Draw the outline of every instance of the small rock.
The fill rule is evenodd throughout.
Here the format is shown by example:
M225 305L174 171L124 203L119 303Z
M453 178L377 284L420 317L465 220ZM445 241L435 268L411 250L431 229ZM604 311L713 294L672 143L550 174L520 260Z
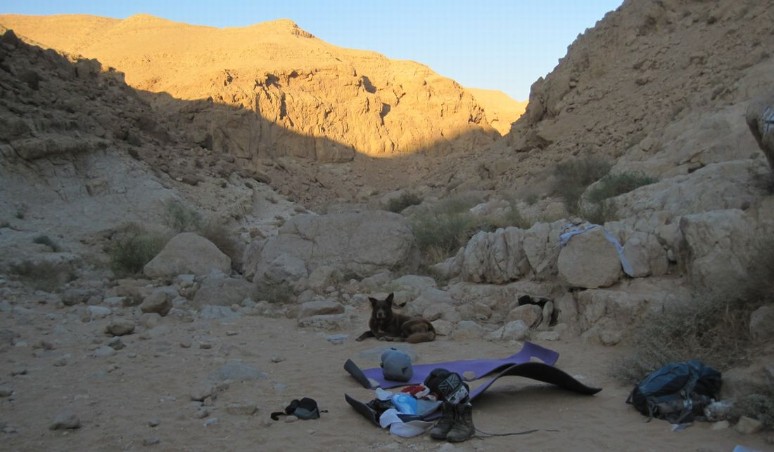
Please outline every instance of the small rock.
M278 363L282 362L286 360L286 358L281 356L276 356L276 355L271 358L271 362L274 363Z
M258 370L257 368L250 364L237 360L233 360L224 364L209 376L210 381L218 382L233 381L240 381L263 380L268 378L267 374Z
M328 342L335 345L339 345L345 342L346 340L349 336L346 334L337 334L333 335L330 335L326 338Z
M32 345L32 349L42 349L48 351L52 350L55 348L53 344L48 341L42 340Z
M160 443L162 441L157 437L150 437L144 439L142 444L147 447L148 446L152 446Z
M96 349L92 354L93 357L98 358L110 357L116 354L116 350L110 347L111 346L101 346Z
M729 421L725 420L722 421L714 422L711 427L712 430L722 430L727 429L731 426L730 425Z
M143 313L139 320L140 324L144 326L147 329L152 329L158 327L161 319L163 319L161 315L157 313Z
M214 387L211 385L200 385L192 390L190 397L192 401L196 401L200 402L204 400L212 395L214 391Z
M92 320L105 318L109 316L112 312L111 308L103 306L88 306L87 309L88 316L90 321Z
M14 391L13 392L13 388L8 385L2 384L4 385L0 385L0 397L4 398L12 395Z
M243 402L239 403L232 403L226 406L226 412L232 415L251 416L257 412L258 410L256 403L250 402Z
M157 427L159 424L160 426L160 420L157 418L153 418L148 421L148 426L153 427Z
M108 342L108 346L114 349L115 350L121 350L125 348L126 346L120 338L121 337L114 337Z
M125 301L127 297L121 296L116 296L114 297L107 297L102 300L102 304L109 307L114 308L119 308L125 306Z
M739 420L735 427L736 431L741 434L754 434L760 432L763 428L763 423L757 420L746 416L742 416Z
M169 291L164 289L160 289L153 292L144 299L140 306L141 311L144 313L156 313L162 316L167 315L172 307L172 300Z
M558 331L543 331L536 333L535 338L539 341L558 341L561 337L561 333Z
M510 322L503 326L502 330L501 339L506 340L512 340L519 341L523 340L528 336L529 332L529 328L524 321L520 320L515 320Z
M330 300L315 300L301 304L298 317L303 318L321 315L340 314L344 312L344 308L340 303Z
M210 320L223 319L236 318L241 315L233 310L232 310L230 306L204 305L199 312L199 317L203 319Z
M71 356L70 354L66 354L64 355L59 357L54 360L53 365L56 367L62 367L66 366L69 362Z
M57 415L49 427L50 430L79 429L81 425L81 422L77 415L73 413L62 413Z
M134 332L135 326L134 322L127 319L118 318L112 320L107 326L105 331L109 334L115 336L121 336L130 334Z
M206 427L212 426L218 424L218 418L209 418L202 424Z
M484 329L479 325L472 321L468 321L464 320L459 322L456 327L452 334L453 338L458 340L473 339L477 339L481 338L484 334Z

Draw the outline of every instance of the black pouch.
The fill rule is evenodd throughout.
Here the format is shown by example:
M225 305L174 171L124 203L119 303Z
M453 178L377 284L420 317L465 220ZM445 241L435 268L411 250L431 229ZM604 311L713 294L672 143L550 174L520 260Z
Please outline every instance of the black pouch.
M304 398L292 400L290 404L286 407L284 412L275 412L271 413L271 418L274 420L278 420L280 415L292 415L304 420L320 418L320 412L327 412L327 410L319 410L317 403L314 399L304 397Z
M443 400L455 405L459 403L467 402L469 398L469 388L460 375L441 368L438 368L431 371L423 383L430 391L438 396Z

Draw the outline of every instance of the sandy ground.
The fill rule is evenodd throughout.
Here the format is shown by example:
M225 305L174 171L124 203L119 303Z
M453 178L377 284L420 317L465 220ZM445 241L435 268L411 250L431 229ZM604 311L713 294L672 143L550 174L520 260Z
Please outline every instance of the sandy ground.
M473 419L478 429L492 433L539 429L535 433L506 437L475 438L457 445L432 440L428 435L403 439L370 424L343 401L345 392L364 402L373 399L373 391L360 387L342 368L349 357L364 368L378 365L378 357L386 344L373 340L353 341L366 324L368 311L357 312L353 330L333 333L299 329L294 320L247 316L224 320L184 320L168 317L139 323L135 333L120 338L125 347L111 356L98 357L111 339L102 332L107 320L82 321L82 309L39 304L0 313L0 332L4 333L0 354L0 387L11 394L0 398L1 451L63 451L152 450L166 451L411 450L518 450L527 451L610 450L649 451L732 451L737 444L760 450L774 450L766 440L769 433L741 436L732 429L712 430L710 423L697 423L682 432L673 432L667 422L655 420L649 423L624 402L630 388L615 383L607 374L608 363L624 350L569 342L548 342L540 344L561 353L557 366L588 385L604 388L596 396L582 396L522 377L503 377L474 403ZM522 344L453 340L441 337L434 342L410 346L420 363L477 358L502 358L518 351ZM269 413L282 410L293 398L313 397L326 412L318 420L272 421ZM216 381L218 369L235 364L257 370L257 378L228 383ZM54 418L70 412L82 421L79 429L50 430ZM209 387L216 394L201 403L190 399ZM334 344L327 338L340 333L349 335L343 343Z

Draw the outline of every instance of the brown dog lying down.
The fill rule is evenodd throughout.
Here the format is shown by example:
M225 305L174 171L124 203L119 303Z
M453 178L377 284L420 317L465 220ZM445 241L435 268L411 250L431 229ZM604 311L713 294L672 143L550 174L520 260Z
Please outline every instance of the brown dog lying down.
M411 317L393 312L392 307L394 294L390 293L385 300L380 300L370 297L372 311L369 323L369 329L355 340L360 341L373 336L379 340L414 343L434 341L436 334L434 328L429 321L421 317Z

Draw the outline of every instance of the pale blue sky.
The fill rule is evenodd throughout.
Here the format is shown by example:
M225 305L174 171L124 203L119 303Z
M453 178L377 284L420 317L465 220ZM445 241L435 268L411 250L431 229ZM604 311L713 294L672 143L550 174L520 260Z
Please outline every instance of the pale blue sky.
M531 83L552 70L575 38L621 4L622 0L372 0L277 0L271 1L137 0L4 0L0 4L0 13L40 15L61 14L88 14L118 18L123 18L139 13L146 13L179 22L219 27L242 26L283 18L294 20L301 28L334 45L375 51L394 59L409 59L425 64L440 74L458 81L462 86L502 90L517 100L527 100Z

